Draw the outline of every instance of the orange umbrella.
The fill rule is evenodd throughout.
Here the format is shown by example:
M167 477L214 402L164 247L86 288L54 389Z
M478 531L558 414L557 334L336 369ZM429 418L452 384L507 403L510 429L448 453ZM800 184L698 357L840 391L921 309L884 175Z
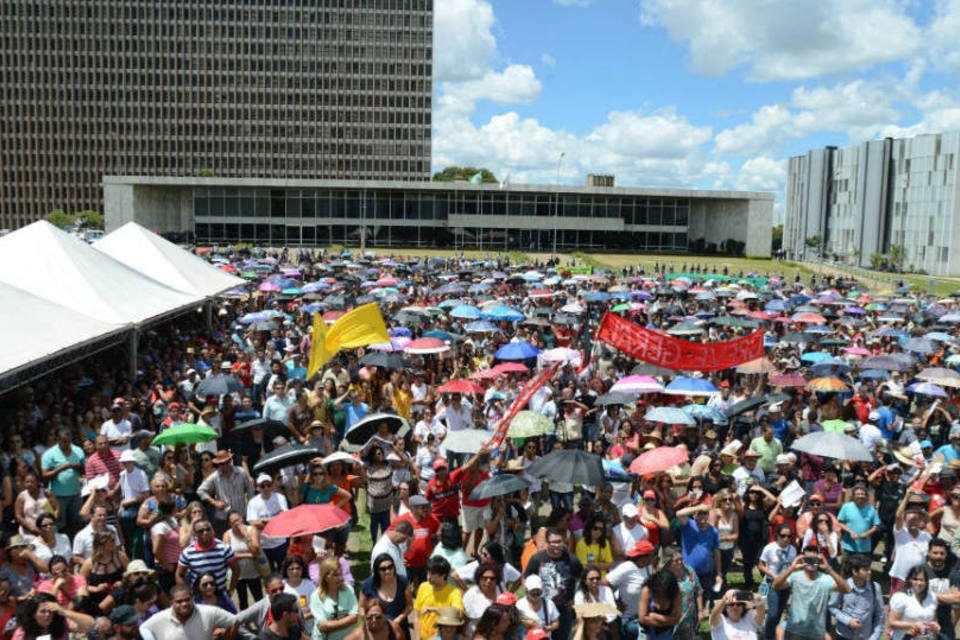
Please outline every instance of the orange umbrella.
M842 381L836 378L830 377L819 377L821 378L816 378L807 383L807 389L818 392L842 392L849 391L848 386Z

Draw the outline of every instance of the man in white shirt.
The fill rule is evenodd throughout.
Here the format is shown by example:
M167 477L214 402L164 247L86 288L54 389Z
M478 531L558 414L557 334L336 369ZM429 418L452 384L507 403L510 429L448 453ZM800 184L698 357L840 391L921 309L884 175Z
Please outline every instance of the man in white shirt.
M124 408L123 403L123 399L117 398L111 408L111 418L105 421L101 427L100 433L108 438L112 447L117 448L126 446L132 434L132 426L129 420L125 419L123 415Z
M429 390L429 386L425 382L425 376L423 371L417 370L414 374L414 380L410 387L411 397L412 395L411 416L418 419L424 412L427 406L427 399Z
M765 483L766 477L763 471L759 468L758 463L760 455L757 451L749 450L744 452L741 465L730 474L737 480L737 491L738 495L743 496L754 481L761 486Z
M634 549L636 543L647 538L648 534L647 528L638 522L639 511L636 505L632 503L627 503L622 506L621 511L622 521L613 528L614 555L618 559L626 557L626 552Z
M652 543L647 540L641 540L626 552L627 560L619 564L609 571L603 582L618 591L618 599L623 605L620 634L620 638L636 638L638 634L638 612L640 592L645 582L653 573L652 566L654 561L655 549Z
M869 412L868 422L861 425L859 432L859 438L864 447L871 453L875 450L876 444L883 436L881 431L877 425L879 418L879 413L876 409Z
M392 528L387 530L378 540L370 552L371 564L371 571L376 571L372 563L382 554L386 552L393 560L398 576L407 578L407 571L403 555L414 533L412 524L406 520L400 520Z
M448 432L452 432L472 428L473 426L472 411L473 407L468 401L464 401L460 393L455 393L450 396L449 403L437 414L436 419L444 421Z
M259 493L249 500L246 509L246 519L249 524L256 527L262 531L269 520L289 508L286 497L281 493L274 491L274 480L269 474L261 473L257 478L256 485ZM286 556L288 545L288 539L266 536L261 534L260 543L263 550L274 571L279 571L281 565Z
M117 546L121 544L119 535L114 527L106 523L108 513L106 505L99 505L94 507L91 516L90 523L76 534L73 541L73 563L80 566L86 558L91 556L94 536L98 533L107 530L113 532Z
M127 449L120 456L120 462L123 467L119 479L119 486L121 497L120 522L124 537L129 547L128 551L132 557L143 557L144 543L143 532L135 525L140 505L150 495L149 480L145 472L136 466L137 457L133 450Z

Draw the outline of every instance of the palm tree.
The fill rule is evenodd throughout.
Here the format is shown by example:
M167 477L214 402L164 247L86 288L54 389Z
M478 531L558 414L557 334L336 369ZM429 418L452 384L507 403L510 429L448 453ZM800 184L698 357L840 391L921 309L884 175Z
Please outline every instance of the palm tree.
M888 252L888 256L892 264L898 272L902 272L904 262L907 258L907 251L904 245L890 245Z

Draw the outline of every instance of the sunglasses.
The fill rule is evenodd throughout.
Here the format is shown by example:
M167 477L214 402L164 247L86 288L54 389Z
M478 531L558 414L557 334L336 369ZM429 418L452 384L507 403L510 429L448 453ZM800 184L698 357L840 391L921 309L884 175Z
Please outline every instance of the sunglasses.
M812 506L821 506L822 503L818 501L811 501L810 504Z
M275 595L283 592L283 588L284 587L280 586L279 587L275 587L273 588L267 589L267 593L271 595Z
M379 567L378 566L378 571L383 572L391 572L395 570L395 569L394 565L390 564L392 565L383 565Z
M791 534L780 534L779 533L778 538L789 538L793 535Z
M202 528L198 528L194 529L194 532L200 534L210 532L212 531L212 528L206 527L200 527Z
M370 614L365 617L365 619L369 622L376 622L384 619L384 616L381 614Z

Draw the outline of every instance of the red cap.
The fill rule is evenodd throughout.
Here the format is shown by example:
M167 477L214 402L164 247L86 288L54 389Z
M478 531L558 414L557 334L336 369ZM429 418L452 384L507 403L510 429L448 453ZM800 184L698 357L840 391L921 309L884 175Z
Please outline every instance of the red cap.
M720 383L720 387L723 388L729 388L730 385L729 382L730 381L724 380Z
M443 459L438 459L434 461L432 466L434 470L438 470L441 468L446 468L448 467L447 462Z
M526 636L526 640L545 640L550 638L549 634L546 633L543 628L537 627L533 627L527 631Z
M168 405L168 410L177 410L182 409L182 405L177 402L173 402Z
M825 501L823 496L820 494L812 494L809 499L811 501L817 501L821 502L821 503Z
M631 558L646 555L651 555L655 553L655 549L652 543L645 539L637 542L631 549L626 552L626 556Z
M517 599L515 595L508 591L502 593L497 597L495 603L508 606L512 606L517 603Z
M117 404L121 404L121 405L125 404L125 398L121 397L117 397L116 399L115 397L112 404L116 405Z
M648 489L643 492L642 497L644 499L656 499L657 496L655 491L653 490Z

